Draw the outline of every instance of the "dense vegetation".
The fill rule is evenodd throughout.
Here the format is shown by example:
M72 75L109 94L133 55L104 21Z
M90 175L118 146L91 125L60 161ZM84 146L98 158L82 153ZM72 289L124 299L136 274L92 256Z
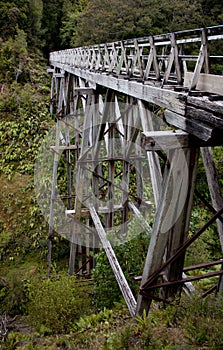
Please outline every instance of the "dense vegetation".
M223 22L222 0L181 0L144 0L140 1L94 0L0 0L0 178L1 183L0 202L0 331L6 317L10 331L7 338L0 333L0 349L7 349L123 349L193 349L200 348L221 349L223 345L222 319L223 303L221 298L193 299L182 298L179 305L170 305L164 310L154 308L149 319L145 317L139 318L137 323L132 321L122 301L120 293L104 252L100 252L96 257L97 266L93 274L93 282L82 284L77 277L67 278L68 242L58 238L53 254L52 278L46 280L46 260L48 227L41 214L35 198L33 186L33 171L35 159L42 140L54 122L49 118L50 78L46 71L47 60L49 51L56 50L78 45L84 45L120 39L204 26L216 25ZM143 233L138 238L116 248L117 257L122 257L122 266L135 294L138 287L131 276L141 274L148 239ZM187 253L187 263L191 264L221 258L221 251L215 225L213 224ZM191 221L190 234L194 233L211 215L199 199L195 198L195 204ZM197 188L208 201L209 197L203 166L201 161L198 179ZM222 148L215 148L215 155L219 176L223 180L223 161ZM198 283L198 290L206 290L211 280Z

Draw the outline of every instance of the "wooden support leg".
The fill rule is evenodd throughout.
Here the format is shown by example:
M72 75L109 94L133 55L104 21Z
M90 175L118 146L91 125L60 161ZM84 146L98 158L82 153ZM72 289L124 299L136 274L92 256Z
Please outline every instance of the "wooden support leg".
M48 244L47 265L47 270L48 278L50 277L50 273L52 254L52 239L53 235L54 217L54 207L55 195L57 180L57 172L59 159L59 155L58 152L55 152L54 155L53 172L51 189L50 208L49 229ZM57 120L56 131L56 151L59 147L60 133L60 120Z
M70 276L74 275L75 261L76 257L77 245L76 243L70 242L70 248L69 265L69 276Z
M195 171L197 166L198 150L190 149L180 149L172 151L167 162L165 170L159 204L157 210L153 230L143 273L141 286L145 283L150 275L156 271L161 266L166 248L168 244L169 237L174 233L174 236L179 234L174 245L174 248L184 240L189 222L189 214L191 210L193 190L193 186L192 185L195 180ZM136 313L142 315L144 310L148 312L151 302L151 298L150 300L139 294L137 304ZM180 266L180 276L182 276L182 266Z
M173 256L178 248L183 245L183 244L187 238L187 236L191 214L195 184L197 170L198 154L199 154L197 149L186 149L184 152L185 156L188 166L188 187L187 196L185 199L185 204L182 209L182 211L172 229L170 230L169 235L166 254L166 260ZM184 254L171 264L169 266L166 272L167 280L170 281L178 280L182 278L182 273L184 264L184 260L185 254ZM178 286L173 286L163 291L163 295L165 299L175 297L176 293L181 292L181 288Z

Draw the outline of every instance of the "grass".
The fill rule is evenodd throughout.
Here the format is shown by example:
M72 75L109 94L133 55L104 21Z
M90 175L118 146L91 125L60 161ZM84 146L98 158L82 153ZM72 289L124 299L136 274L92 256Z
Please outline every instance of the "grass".
M40 330L38 332L34 329L30 327L21 327L22 321L25 325L28 319L24 316L22 320L18 320L19 325L15 325L14 330L9 333L8 338L0 347L3 350L17 349L24 350L48 349L85 350L89 349L108 350L143 350L147 349L168 350L190 350L194 349L201 350L219 350L223 348L223 328L222 323L223 303L221 297L217 298L210 297L206 299L201 299L195 295L191 298L184 296L179 304L170 305L165 309L158 308L156 304L153 304L149 317L143 316L132 320L124 303L116 303L113 309L96 310L89 314L81 317L73 323L68 332L60 334L56 333L48 335Z

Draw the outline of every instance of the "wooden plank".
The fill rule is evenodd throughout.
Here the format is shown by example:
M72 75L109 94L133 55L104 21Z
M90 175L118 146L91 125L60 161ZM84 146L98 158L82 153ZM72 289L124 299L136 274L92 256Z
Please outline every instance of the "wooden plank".
M54 146L50 146L50 149L54 150L52 151L56 151L63 150L61 151L66 150L71 150L79 148L79 147L76 146L78 145L69 145L67 146L57 146L59 147Z
M174 47L171 47L171 49L170 53L168 57L167 66L165 70L164 77L162 81L162 86L168 81L172 67L174 60Z
M216 75L210 74L200 73L196 88L198 90L220 95L223 96L223 76L221 75ZM184 87L190 87L190 86L192 82L193 74L194 73L186 71L184 77Z
M130 312L131 316L135 317L136 302L131 290L129 286L122 270L111 245L106 236L106 233L95 209L93 206L89 207L92 219L99 236L102 244L114 273L120 289L122 293L127 305Z
M181 148L187 148L189 145L189 135L187 132L179 130L169 130L165 131L154 131L142 132L141 137L141 144L143 148L147 151L167 150Z
M65 74L65 72L63 73L53 73L53 77L58 78L64 78Z
M126 72L127 76L129 74L129 70L128 61L126 55L126 50L123 44L123 42L121 42L121 51L124 62Z
M46 72L47 70L47 73L55 73L55 69L53 68L47 68Z
M189 90L191 90L196 89L200 74L202 66L203 66L205 56L204 53L204 45L202 42L199 54L195 67L191 81L189 88Z
M134 39L135 52L134 57L132 69L131 74L134 75L134 71L137 69L139 72L141 77L143 77L142 61L142 57L141 57L142 55L140 53L140 49L138 43L136 39Z
M177 45L175 33L171 33L171 44L174 51L174 55L175 71L177 78L177 80L178 84L182 85L182 76L180 64L179 58L178 45Z
M156 49L154 42L154 37L150 36L149 39L150 46L152 50L153 64L156 76L156 79L159 80L160 80L160 70L157 58L157 54Z
M214 134L214 128L207 125L199 121L199 123L195 121L188 118L183 117L183 116L173 112L169 110L165 110L165 118L167 122L168 123L189 133L197 137L202 140L206 141L211 140Z
M217 128L223 128L223 118L219 117L211 112L210 111L206 111L197 107L189 106L187 106L187 108L186 117L194 120L199 122L203 122L206 123L211 126Z
M76 87L74 90L74 95L92 95L94 94L94 90L93 88L85 87Z
M223 115L223 98L220 97L215 100L216 97L215 95L213 100L210 99L214 96L203 96L201 97L187 96L187 105L189 106L193 106L207 111L211 111L212 113L216 113L220 116L219 117Z

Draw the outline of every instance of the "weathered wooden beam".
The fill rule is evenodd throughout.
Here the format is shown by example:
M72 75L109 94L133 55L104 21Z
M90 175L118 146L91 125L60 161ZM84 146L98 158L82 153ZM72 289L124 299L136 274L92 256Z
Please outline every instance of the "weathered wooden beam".
M189 133L197 137L202 140L207 141L211 140L215 134L214 129L214 128L205 124L201 122L187 118L183 117L183 116L169 110L165 110L165 118L167 122L168 123Z
M218 128L218 129L222 128L223 130L223 112L221 117L219 117L212 112L196 107L191 106L187 106L186 116L188 119L192 119L198 123L202 122L205 123L206 123L214 128Z
M76 149L75 150L79 148L77 145L69 145L65 146L50 146L50 150L51 149L54 151L72 150Z
M155 203L157 208L157 206L159 201L160 191L162 180L162 174L158 156L155 152L151 151L153 152L147 152L147 156L152 185ZM152 117L153 117L153 112L149 110L141 100L138 100L139 115L140 117L142 130L145 132L153 131L154 129Z
M143 229L147 234L150 238L152 230L152 228L151 227L145 219L137 207L136 207L134 203L130 201L128 201L128 205L129 207L136 216L139 221L140 224Z
M142 100L148 101L157 105L168 109L173 110L177 113L184 115L185 111L185 103L182 97L187 95L184 93L180 93L162 88L157 87L150 85L113 77L109 75L98 73L96 73L62 64L57 62L52 62L52 64L73 74L82 77L82 78L108 88Z
M110 212L110 208L106 206L102 207L99 207L97 208L97 212L101 214L108 213ZM81 216L85 216L89 214L89 209L87 208L82 208L81 211ZM121 205L114 205L113 207L113 211L118 211L123 210L123 206ZM66 210L65 213L67 215L75 214L75 209L71 209L73 210Z
M64 78L65 74L65 72L61 73L53 73L53 77L56 78Z
M223 76L219 75L214 75L210 74L200 73L196 87L197 90L204 91L221 95L223 95ZM193 74L194 73L186 71L184 77L184 87L190 87L190 86L192 82Z
M190 139L189 141L190 136L187 132L179 130L167 130L165 131L154 131L142 132L141 135L141 146L147 151L167 150L181 148L187 148L190 143Z
M184 158L186 168L177 169L178 164L176 164L175 171L179 174L179 178L176 179L175 188L182 186L184 181L181 177L187 178L187 182L184 186L188 188L185 188L185 204L180 203L180 200L176 199L178 203L177 205L182 205L182 210L178 217L175 224L169 233L169 237L165 256L165 260L168 260L168 258L174 256L175 252L179 249L187 239L190 221L193 202L193 197L194 193L198 162L199 152L199 148L191 147L192 148L184 149L182 153L181 153ZM185 253L168 266L165 272L168 281L171 281L179 279L182 277L183 271ZM170 297L174 298L177 293L182 291L177 288L173 287L173 288L163 290L162 293L165 299L167 299ZM180 189L179 193L182 191Z
M215 114L223 116L223 97L214 95L206 96L195 97L190 95L188 96L187 97L187 106L192 106L196 108L211 112Z
M53 68L48 68L46 69L47 73L55 73L55 69Z
M85 87L77 87L75 88L74 89L74 95L93 95L95 90L93 88Z

